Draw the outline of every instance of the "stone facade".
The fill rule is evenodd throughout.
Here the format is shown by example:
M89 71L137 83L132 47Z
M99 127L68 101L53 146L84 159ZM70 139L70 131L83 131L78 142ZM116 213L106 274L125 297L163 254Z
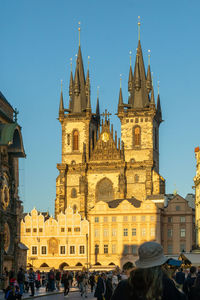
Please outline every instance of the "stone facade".
M21 132L21 128L17 122L17 113L8 102L4 96L0 92L0 276L2 273L5 266L8 270L12 269L17 270L19 265L26 264L26 255L23 255L23 262L20 258L23 251L25 251L25 247L20 244L20 220L23 210L18 194L19 178L18 157L25 157Z

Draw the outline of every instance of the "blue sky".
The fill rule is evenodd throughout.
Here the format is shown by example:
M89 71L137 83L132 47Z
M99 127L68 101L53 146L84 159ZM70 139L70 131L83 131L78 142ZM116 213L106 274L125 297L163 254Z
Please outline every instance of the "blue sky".
M122 73L122 86L124 102L127 102L128 93L129 51L133 52L132 60L134 63L138 37L137 28L137 18L141 15L141 38L144 60L147 67L147 51L151 48L151 69L154 74L154 86L159 79L161 102L164 122L160 125L160 173L166 180L166 193L172 193L176 187L179 194L183 196L192 192L193 180L195 173L195 165L194 148L200 144L199 118L200 106L200 94L199 90L200 82L200 37L199 33L200 23L199 13L200 9L200 2L192 0L161 1L157 0L148 1L144 0L137 1L133 0L115 1L80 0L76 1L60 0L26 0L22 1L0 0L0 9L1 13L0 24L1 47L0 54L0 89L11 104L19 110L18 122L21 126L27 158L20 160L20 196L24 204L24 211L30 211L34 206L40 210L49 210L53 215L56 190L56 178L58 174L56 164L61 162L61 128L57 119L58 114L60 91L60 80L63 79L64 101L68 104L68 88L70 72L70 58L73 57L73 69L75 65L75 55L78 49L78 22L81 21L81 46L86 72L87 66L87 57L90 56L91 97L93 110L96 104L97 86L100 86L100 109L102 113L107 108L112 114L111 119L120 135L120 123L116 116L119 91L120 75ZM157 96L157 87L154 92Z

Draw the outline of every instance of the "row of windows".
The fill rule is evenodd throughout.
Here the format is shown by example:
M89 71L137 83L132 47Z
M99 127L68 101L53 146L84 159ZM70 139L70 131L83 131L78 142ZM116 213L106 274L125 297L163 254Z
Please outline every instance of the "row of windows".
M137 255L137 246L135 245L124 245L123 252L123 254L132 254ZM111 254L109 253L116 254L117 252L117 246L116 244L112 244L109 250L109 246L108 244L104 244L103 247L103 253L106 254ZM99 254L99 245L95 245L95 253L96 255Z
M181 238L185 238L186 236L186 229L185 228L181 228L180 231L180 236ZM173 229L168 229L167 236L168 234L168 238L171 238L173 235Z
M127 237L128 235L129 237L129 230L128 228L124 228L123 231L123 236ZM137 228L132 228L131 230L131 234L132 236L136 236L137 234ZM104 237L108 237L109 235L109 229L104 229L103 232ZM153 228L150 228L150 236L155 236L155 228L151 227ZM112 228L112 235L113 237L117 236L117 230L116 228ZM100 235L100 231L99 229L95 229L94 234L95 232L95 237L99 237ZM146 228L141 228L141 234L142 236L146 236Z
M173 247L170 243L167 247L167 253L169 254L173 254ZM180 244L180 250L179 248L180 252L186 251L186 245L183 243L184 244Z
M183 223L187 222L186 221L186 218L183 216L180 217L180 222ZM173 221L173 217L168 217L168 223L172 223ZM180 209L180 207L178 206L176 206L176 210L181 210ZM179 209L177 209L177 208L178 208Z
M133 147L136 147L140 146L141 142L141 128L139 126L135 126L134 128L133 126ZM78 130L74 130L72 134L72 149L75 151L79 150L79 134ZM70 143L70 136L68 133L67 140L68 146ZM129 120L127 120L125 121L129 122ZM157 136L156 132L155 135Z
M137 220L140 221L144 222L148 220L148 217L146 216L137 216L139 217L133 216L123 216L123 222L130 222L128 221L136 222ZM111 220L109 217L104 217L103 220L104 223L109 221L116 222L117 222L117 218L119 220L117 217L113 216ZM99 223L100 219L99 217L95 217L95 223ZM155 221L155 216L150 216L150 221Z
M68 230L66 231L71 233L72 231L76 232L80 232L80 227L76 227L72 228L73 227L69 227L66 229ZM65 228L63 227L61 227L60 230L60 232L65 232ZM26 232L29 233L31 232L31 228L26 228ZM37 228L33 228L33 232L35 233L37 232ZM43 232L43 228L39 228L39 232Z
M76 254L76 246L72 245L74 246L69 246L69 254ZM78 254L85 254L85 247L84 245L80 245L79 247L79 251ZM32 255L37 255L38 253L38 246L32 246ZM41 253L42 255L46 255L47 253L47 246L41 246ZM64 255L65 253L66 255L66 246L60 246L60 254Z

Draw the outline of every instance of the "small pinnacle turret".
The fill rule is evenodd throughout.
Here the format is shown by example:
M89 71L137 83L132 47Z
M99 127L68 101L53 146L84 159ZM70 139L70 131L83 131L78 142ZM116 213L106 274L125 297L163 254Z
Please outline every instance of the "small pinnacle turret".
M160 101L160 95L158 92L157 102L156 113L156 117L159 123L159 124L163 121L162 118L162 113Z
M61 93L60 98L59 113L59 117L65 116L64 115L64 106L63 99L62 84L62 80L61 83Z
M136 64L135 71L134 82L134 86L136 90L136 91L140 91L139 90L141 87L140 71L139 68L139 57L137 54L136 59Z
M151 107L155 107L155 103L154 92L153 85L151 91L150 105Z
M122 88L120 87L119 95L118 108L118 113L123 107L123 99L122 92Z
M151 76L150 63L148 66L147 74L146 87L149 94L152 88L152 81Z
M69 96L72 97L73 95L73 75L71 70L70 78L69 91Z

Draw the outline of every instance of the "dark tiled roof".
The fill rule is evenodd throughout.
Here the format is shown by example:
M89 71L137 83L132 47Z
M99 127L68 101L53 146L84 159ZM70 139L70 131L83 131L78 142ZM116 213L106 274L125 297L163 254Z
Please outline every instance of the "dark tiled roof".
M135 198L132 198L128 199L116 199L108 202L109 209L110 208L116 208L119 204L125 200L126 200L135 207L136 207L136 208L141 206L141 201L140 201Z
M14 110L10 103L8 101L5 97L1 92L0 90L0 99L1 99L7 103L10 107L11 108Z

